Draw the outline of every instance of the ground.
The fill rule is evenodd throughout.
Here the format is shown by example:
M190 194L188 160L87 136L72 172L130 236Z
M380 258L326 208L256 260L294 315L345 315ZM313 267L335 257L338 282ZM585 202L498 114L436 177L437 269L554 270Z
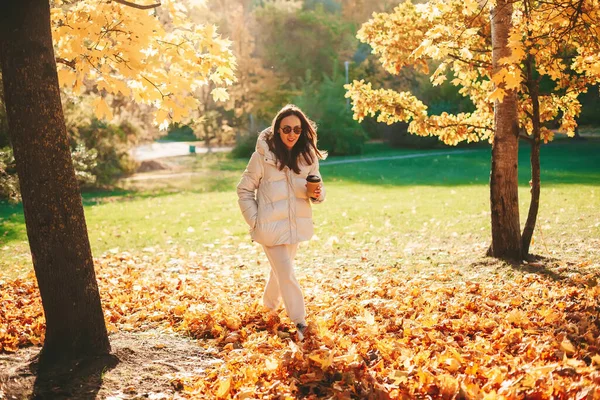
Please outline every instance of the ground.
M39 398L112 398L131 399L142 398L159 399L175 397L181 388L173 374L183 375L197 373L211 364L221 361L197 345L196 340L180 335L166 332L148 331L146 332L119 332L109 335L113 354L117 358L116 365L99 364L100 368L87 368L88 374L68 374L64 385L57 382L36 385L36 376L31 370L31 360L35 358L41 349L37 346L24 348L15 353L0 355L0 394L4 393L6 399L14 398L18 399L27 398L34 394Z
M509 382L512 375L514 393L526 394L529 387L518 384L544 367L553 372L556 382L578 394L595 386L600 391L600 341L585 335L600 333L600 323L594 315L600 272L597 264L581 264L576 257L557 259L538 257L525 264L512 265L483 256L484 247L477 248L478 255L472 253L472 247L439 247L423 252L411 266L390 265L384 244L373 244L371 250L343 260L334 246L330 254L321 254L320 249L306 245L301 248L298 277L306 295L311 333L304 343L297 342L293 326L282 311L272 318L258 306L267 262L255 246L240 244L229 253L222 248L203 255L185 254L178 250L160 252L107 254L96 261L99 283L109 324L111 344L119 362L113 367L85 368L91 375L70 377L66 386L36 383L28 362L39 350L38 346L26 347L1 358L0 388L7 398L26 398L34 392L40 398L219 398L218 393L265 398L294 393L294 397L320 398L336 394L354 398L410 396L410 386L424 379L418 392L453 390L454 380L447 384L417 375L414 365L426 366L432 372L441 369L445 374L468 371L469 359L477 353L478 369L492 371L505 363L514 367L501 373ZM370 382L361 371L366 367L381 374L382 382ZM469 382L463 381L455 390L472 391L464 398L479 398ZM404 351L386 355L386 347L393 343ZM530 346L537 348L535 357L525 353ZM253 265L236 264L237 255ZM394 381L405 391L393 393ZM487 342L491 348L470 348ZM487 389L501 386L488 381ZM238 378L223 381L230 373ZM26 325L19 330L31 332Z

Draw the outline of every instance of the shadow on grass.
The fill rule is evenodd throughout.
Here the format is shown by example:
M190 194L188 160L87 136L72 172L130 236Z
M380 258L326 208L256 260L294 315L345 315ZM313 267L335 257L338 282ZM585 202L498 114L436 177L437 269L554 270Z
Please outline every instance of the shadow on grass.
M474 185L488 185L490 171L491 149L478 147L457 149L448 146L444 152L439 149L423 151L400 151L396 159L390 159L394 155L382 155L381 160L340 164L345 158L331 160L332 164L328 165L326 160L322 163L321 172L326 180L389 186L405 186L416 185L439 186ZM562 140L541 147L541 178L543 186L550 184L575 184L600 185L600 157L597 156L600 151L600 139L591 139L586 141ZM521 145L519 152L519 186L528 187L530 178L530 146ZM366 158L379 158L377 153ZM412 155L418 155L412 158L398 158ZM445 152L449 154L439 154Z
M543 255L529 254L527 261L521 262L513 262L501 260L489 256L469 264L474 268L481 267L500 266L512 269L516 272L535 274L552 281L566 284L570 286L585 287L596 286L600 280L600 270L583 270L573 264L570 265L559 258L542 256Z
M30 366L31 370L36 376L32 397L36 399L72 398L81 399L95 399L102 385L104 374L118 365L120 360L113 354L87 360L77 361L70 364L51 368L40 368L37 359Z
M176 176L165 178L148 183L141 183L127 184L126 193L116 193L114 197L96 198L91 198L89 202L84 202L85 206L117 201L115 200L123 201L152 198L156 198L185 193L203 194L204 193L222 193L224 192L235 193L236 186L241 176L241 171L239 176L217 177L219 176L195 176L183 178L179 178Z
M566 347L560 346L552 356L555 362L561 360L566 356L565 352L569 351L569 357L575 357L584 361L588 367L592 364L592 357L600 351L600 346L597 341L600 334L600 300L593 297L593 288L597 287L600 282L600 271L597 267L583 268L574 262L566 262L558 258L535 255L531 255L526 263L509 263L489 257L479 260L469 265L477 271L489 267L496 269L495 273L502 276L507 280L511 280L516 276L522 276L526 274L534 274L541 278L537 282L550 289L559 289L551 296L540 294L539 304L559 312L565 312L560 318L547 320L543 319L537 321L539 330L552 333L556 338L557 343L568 340ZM565 367L556 371L558 375L567 376L578 376L577 369L570 367ZM531 290L526 283L522 288L523 291ZM537 295L533 294L529 299L535 301ZM535 285L534 292L538 293L539 287ZM509 307L519 309L519 305ZM571 343L574 350L570 350Z
M563 273L565 271L557 271L549 266L556 265L560 260L556 258L537 255L530 255L527 263L518 264L512 265L514 269L525 272L536 274L554 281L569 281L571 277L567 274Z
M177 186L169 186L146 188L116 188L111 190L101 191L91 191L82 193L82 199L84 207L115 202L120 202L149 199L175 195L175 194L188 193L227 192L235 190L235 184L233 180L227 181L216 179L212 179L202 183L202 185L193 183L185 187Z
M582 268L574 263L565 263L561 260L553 257L547 257L539 255L530 255L528 263L514 266L515 269L539 275L553 281L567 284L571 286L582 287L592 287L597 286L600 282L600 269L594 268L590 269Z
M120 362L119 358L112 354L85 360L72 361L68 363L48 365L43 369L39 363L39 352L21 361L17 359L12 362L16 368L11 371L1 371L10 375L0 373L0 386L8 398L25 399L96 399L99 391L102 387L104 374L116 367ZM23 351L32 354L28 350L24 349Z
M85 207L94 205L114 202L119 201L126 201L141 200L145 199L172 195L178 193L182 193L181 189L177 190L168 188L161 188L149 190L140 190L132 188L126 188L116 187L111 189L103 190L86 191L82 193L82 202ZM201 192L198 190L185 190L185 192Z

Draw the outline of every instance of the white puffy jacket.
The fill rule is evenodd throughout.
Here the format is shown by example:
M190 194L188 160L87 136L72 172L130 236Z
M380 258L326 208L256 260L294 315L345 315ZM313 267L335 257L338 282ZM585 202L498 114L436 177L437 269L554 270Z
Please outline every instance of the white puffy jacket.
M268 247L283 244L293 244L311 239L313 232L312 212L311 203L321 203L325 198L325 189L321 188L321 197L316 200L308 199L306 188L306 177L311 174L320 176L318 158L312 165L306 165L301 158L299 175L286 166L283 170L279 170L274 153L269 149L266 139L272 135L270 127L261 133L257 141L256 147L237 187L238 202L243 215L250 228L250 233L253 240Z

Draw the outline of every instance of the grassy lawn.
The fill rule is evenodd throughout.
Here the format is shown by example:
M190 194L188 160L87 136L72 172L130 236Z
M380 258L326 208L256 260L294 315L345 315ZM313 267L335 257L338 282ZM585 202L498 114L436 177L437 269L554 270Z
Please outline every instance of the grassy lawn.
M344 250L362 248L392 262L417 263L423 259L445 262L458 261L468 251L480 255L489 243L489 186L490 147L479 147L467 152L424 157L329 165L323 161L322 170L328 192L328 201L314 208L317 237L308 246ZM95 256L107 251L140 251L149 247L164 248L175 245L197 252L220 246L230 238L240 241L247 241L247 228L238 210L235 186L247 160L232 160L221 154L170 159L185 174L165 179L152 179L124 182L122 189L106 193L86 193L84 197L85 211L92 248ZM532 252L549 256L571 251L597 262L600 258L595 246L582 246L600 239L600 143L600 139L591 139L583 142L563 140L542 148L542 191L540 212ZM0 203L0 271L14 277L31 268L22 207ZM528 185L529 175L528 146L522 146L520 154L520 188L521 218L525 219L529 200ZM399 156L408 154L447 151L452 152L453 148L430 150L389 150L377 144L370 146L370 152L358 158Z

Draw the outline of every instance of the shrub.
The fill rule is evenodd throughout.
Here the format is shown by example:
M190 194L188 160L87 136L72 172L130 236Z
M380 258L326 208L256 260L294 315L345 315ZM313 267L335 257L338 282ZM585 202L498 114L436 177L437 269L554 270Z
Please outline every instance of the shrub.
M400 122L391 125L381 124L382 136L385 141L392 147L397 148L403 148L426 149L446 146L436 137L424 137L408 133L408 123Z
M95 159L96 165L89 172L96 177L96 185L107 185L113 183L117 178L131 174L135 171L136 163L131 157L128 152L130 145L135 139L136 131L131 125L125 122L119 125L109 124L96 119L92 119L90 124L79 126L70 127L71 147L75 150L79 145L83 145L87 149L93 149L96 153Z
M317 123L318 129L318 144L319 148L326 150L331 154L340 155L346 155L359 154L363 152L364 144L368 138L362 126L352 118L352 111L347 105L345 97L344 78L335 74L333 78L325 77L322 82L305 84L300 95L294 101L307 115L311 119Z
M8 147L0 149L0 198L7 200L11 202L16 202L20 200L20 196L15 162L11 147L10 149Z
M13 152L10 147L0 148L0 199L8 200L10 202L15 203L21 200L19 184ZM93 185L97 179L92 172L96 165L97 152L93 149L86 149L83 144L79 144L71 153L75 170L76 177L79 183L82 187Z
M231 157L236 158L250 158L255 149L258 136L259 132L253 133L241 136L235 146L231 153Z
M198 139L195 134L192 128L188 125L180 124L175 122L169 129L168 133L164 136L159 139L159 141L174 141L178 142L197 141Z
M84 144L80 143L76 147L72 152L72 159L76 177L81 187L87 187L92 186L96 183L97 177L93 174L94 170L97 166L97 156L98 154L96 149L87 149Z

